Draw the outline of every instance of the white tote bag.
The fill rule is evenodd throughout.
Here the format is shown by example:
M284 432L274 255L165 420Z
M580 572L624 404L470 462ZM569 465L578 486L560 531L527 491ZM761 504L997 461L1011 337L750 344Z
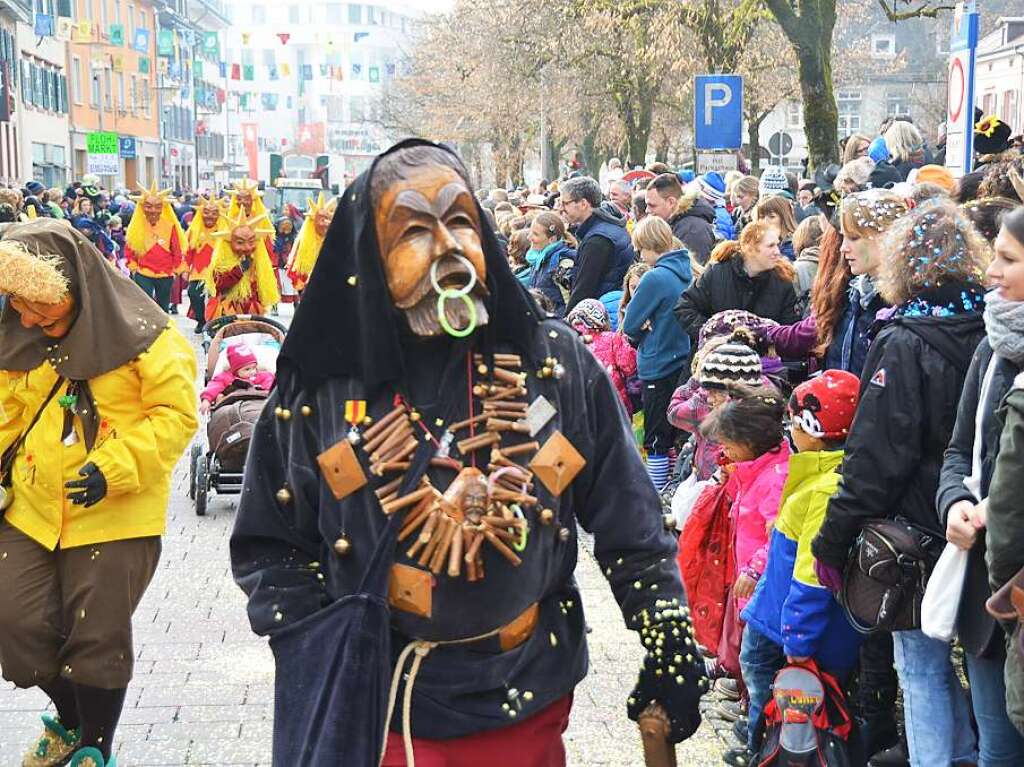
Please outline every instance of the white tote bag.
M711 484L711 480L697 480L695 474L691 473L687 479L680 483L672 500L671 509L676 522L676 530L681 531L696 501L705 487Z
M951 543L947 543L928 581L921 608L922 630L927 636L940 641L951 641L954 635L957 616L967 569L969 551L961 549Z
M963 550L951 543L947 543L928 581L921 608L923 633L932 638L942 641L951 641L955 633L955 626L968 565L968 551ZM972 452L972 473L962 481L964 485L977 501L981 494L983 427L984 410L996 367L994 355L984 374L976 412L974 440Z

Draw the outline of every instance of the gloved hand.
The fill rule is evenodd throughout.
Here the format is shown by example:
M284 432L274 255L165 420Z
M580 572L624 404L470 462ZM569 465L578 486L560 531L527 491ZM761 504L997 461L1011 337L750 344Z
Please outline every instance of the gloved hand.
M242 258L240 264L243 271L248 271L251 265L252 261L251 257L245 256L247 257Z
M78 472L82 479L65 482L65 488L70 491L66 496L71 502L77 505L83 505L87 508L92 506L104 498L107 493L107 482L99 468L93 462L88 462Z
M652 616L646 611L637 617L642 641L647 650L637 683L627 702L628 717L635 722L652 702L659 704L668 716L671 724L670 741L677 743L691 736L700 726L699 700L710 687L704 663L693 637L688 608L678 606L677 600L666 601L659 600Z

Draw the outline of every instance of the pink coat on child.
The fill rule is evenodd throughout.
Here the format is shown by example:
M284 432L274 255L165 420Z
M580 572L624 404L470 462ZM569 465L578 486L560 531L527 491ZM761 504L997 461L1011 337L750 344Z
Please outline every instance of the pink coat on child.
M776 449L750 461L736 463L733 474L734 485L736 493L731 509L731 515L735 532L735 556L737 577L745 572L753 577L760 577L765 571L770 539L769 526L778 516L781 496L788 475L789 445L784 440ZM742 611L749 599L738 599L738 609Z
M253 388L268 391L273 387L275 380L275 374L259 370L249 379L239 377L237 373L244 368L257 365L257 357L246 343L239 343L228 346L227 351L227 357L230 368L214 376L200 395L200 399L213 403L225 391L237 381L246 385L239 388Z
M275 374L265 371L258 371L252 379L241 379L229 370L220 373L213 377L201 393L200 398L208 401L212 404L229 387L236 381L246 383L248 387L268 391L273 387L275 380Z
M636 351L629 343L624 335L617 332L606 331L592 335L589 345L590 350L607 371L628 413L632 414L633 408L627 392L626 383L627 379L637 374Z

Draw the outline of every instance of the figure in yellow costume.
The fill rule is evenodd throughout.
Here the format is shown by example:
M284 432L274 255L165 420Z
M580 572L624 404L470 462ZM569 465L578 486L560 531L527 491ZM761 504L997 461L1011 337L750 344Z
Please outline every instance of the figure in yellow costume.
M186 234L188 243L186 262L189 272L189 284L188 291L191 307L191 316L198 322L194 332L201 333L205 324L205 299L204 282L207 280L215 246L214 232L226 228L226 206L224 201L208 196L200 196L198 204L194 206L195 214Z
M259 190L257 182L251 179L242 179L233 183L233 187L226 192L232 197L228 213L228 218L235 219L240 211L244 212L247 218L252 218L268 212L262 199L262 194Z
M270 213L267 209L262 199L262 193L259 189L258 182L247 178L234 182L232 189L226 190L231 199L227 215L229 219L234 220L238 217L239 212L243 212L247 219L254 219L261 215L266 215L271 228L273 224L270 218ZM270 236L263 238L267 252L271 257L271 263L274 264L274 238L276 234L272 228ZM280 290L280 284L277 280L277 274L275 269L275 282Z
M309 207L305 216L306 220L294 244L288 260L287 269L288 278L299 293L304 289L318 257L337 205L337 199L327 202L322 191L315 200L308 198Z
M140 185L140 193L132 196L137 208L125 233L126 239L125 258L134 281L166 311L169 306L174 276L183 270L186 244L185 235L168 199L171 190L159 191L155 183L148 189Z
M213 237L217 240L208 277L206 281L207 295L215 297L206 306L206 319L211 320L221 316L244 314L260 314L280 300L271 259L266 246L266 236L274 233L266 213L250 218L240 209L235 216L229 216L223 229L214 232Z

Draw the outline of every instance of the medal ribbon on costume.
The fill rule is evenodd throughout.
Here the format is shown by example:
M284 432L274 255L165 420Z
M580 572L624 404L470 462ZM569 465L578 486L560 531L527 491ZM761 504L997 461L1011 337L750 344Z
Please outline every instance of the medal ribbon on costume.
M364 422L367 414L367 404L365 400L346 400L344 408L344 417L351 427L348 434L348 438L351 443L355 444L359 442L361 438L357 427Z

